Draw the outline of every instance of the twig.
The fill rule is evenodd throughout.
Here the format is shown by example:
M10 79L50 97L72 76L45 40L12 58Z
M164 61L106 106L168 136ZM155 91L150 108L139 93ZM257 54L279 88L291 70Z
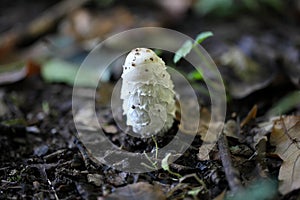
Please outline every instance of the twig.
M56 200L60 200L59 199L54 187L53 186L52 182L47 178L47 181L54 195Z
M92 157L81 143L81 141L80 143L78 139L76 143L75 141L76 146L78 149L81 155L85 165L86 169L89 169L87 170L94 168L94 169L99 167L102 165L98 164L97 160L96 160Z
M228 142L226 137L223 132L221 134L218 141L219 154L221 158L222 164L224 168L225 174L230 188L233 193L235 193L241 189L243 188L239 178L239 171L233 167L232 162L232 161L228 145Z

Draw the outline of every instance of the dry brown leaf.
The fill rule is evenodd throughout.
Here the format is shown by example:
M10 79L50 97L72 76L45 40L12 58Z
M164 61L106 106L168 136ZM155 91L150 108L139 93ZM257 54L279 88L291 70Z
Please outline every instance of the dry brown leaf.
M242 127L249 123L250 121L256 118L258 108L256 104L255 104L249 112L248 114L243 120L240 125L240 127Z
M272 144L276 146L275 154L277 154L283 161L280 169L278 178L280 182L279 186L279 190L281 194L286 194L292 191L300 188L300 116L288 116L275 121L274 124L270 140Z

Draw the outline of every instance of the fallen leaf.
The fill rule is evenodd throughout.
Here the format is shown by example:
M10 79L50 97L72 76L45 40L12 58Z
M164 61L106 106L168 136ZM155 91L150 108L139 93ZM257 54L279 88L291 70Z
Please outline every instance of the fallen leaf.
M299 136L300 128L300 116L289 116L282 118L282 117L274 122L274 124L270 139L271 143L276 146L275 154L277 154L283 161L280 169L278 178L280 182L279 185L279 192L284 195L292 191L300 188L300 134Z
M253 147L261 148L259 144L263 144L261 143L264 142L268 141L268 139L266 135L270 132L265 131L265 129L263 128L254 128L256 129L251 129L254 131L255 135L253 137L253 144L252 142Z
M257 105L254 105L247 115L243 120L240 125L240 127L242 127L249 123L250 121L256 118L258 108Z
M56 82L65 83L70 85L74 84L76 79L76 85L78 86L89 87L97 87L99 79L99 74L101 74L100 69L97 69L89 67L82 68L80 72L80 76L77 76L78 68L79 70L79 65L64 60L58 59L52 59L48 61L47 61L42 68L41 74L45 81L50 82ZM102 81L107 81L109 78L109 73L106 72L101 78Z
M71 85L73 84L79 67L76 65L74 65L65 61L57 59L52 59L45 63L42 69L42 76L46 82L63 82Z

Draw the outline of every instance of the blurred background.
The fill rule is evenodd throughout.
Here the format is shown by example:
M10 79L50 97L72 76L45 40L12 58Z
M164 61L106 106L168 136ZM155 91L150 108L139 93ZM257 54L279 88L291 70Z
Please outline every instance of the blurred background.
M295 0L240 0L184 0L146 1L90 0L72 0L57 1L53 0L39 1L9 1L5 0L1 2L0 13L0 61L1 67L0 84L11 83L20 80L29 75L40 73L46 81L72 84L78 67L91 49L97 44L109 36L132 28L150 26L165 27L179 31L193 38L198 34L204 31L210 31L215 35L202 43L221 71L230 99L242 99L258 91L258 98L254 103L252 98L246 99L253 104L260 103L260 107L267 110L278 100L278 96L283 96L299 87L300 61L299 47L300 43L299 25L300 15L300 2ZM261 102L259 98L276 92L273 99ZM82 85L90 85L90 78L83 77ZM107 79L119 75L120 70L107 75ZM270 91L259 93L260 90L271 85ZM172 59L168 58L166 62L170 63ZM245 111L249 109L246 105ZM293 109L290 106L287 110ZM179 62L179 66L184 64ZM276 89L272 88L276 84Z

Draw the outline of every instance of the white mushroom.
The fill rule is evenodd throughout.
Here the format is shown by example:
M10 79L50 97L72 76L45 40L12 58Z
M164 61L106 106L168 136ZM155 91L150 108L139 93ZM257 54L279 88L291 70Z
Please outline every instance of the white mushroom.
M175 115L175 97L174 86L166 69L164 61L155 54L152 50L145 48L135 48L127 56L124 64L122 77L123 79L121 91L121 99L123 99L123 113L127 118L126 122L128 126L132 126L134 132L143 136L147 136L168 131L172 125Z

